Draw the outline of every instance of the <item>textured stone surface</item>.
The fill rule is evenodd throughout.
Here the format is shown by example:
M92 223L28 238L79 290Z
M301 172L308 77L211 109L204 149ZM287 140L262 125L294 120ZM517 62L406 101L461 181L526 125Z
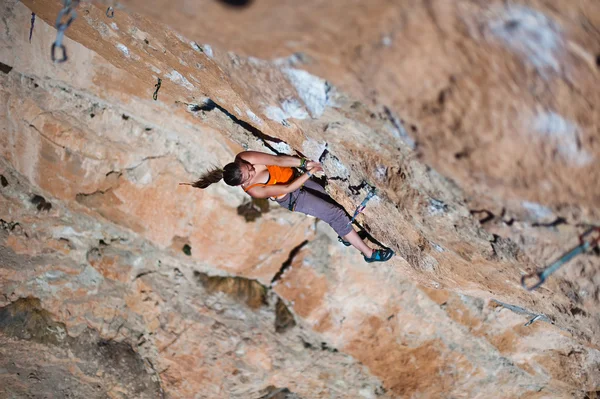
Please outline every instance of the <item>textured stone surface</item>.
M8 1L2 4L0 96L0 260L0 306L6 315L22 298L37 297L44 320L63 327L68 342L106 342L127 349L144 367L130 369L147 383L147 394L177 398L265 398L486 397L493 391L512 397L586 397L599 389L600 335L598 256L583 255L532 294L519 287L520 276L567 250L586 224L598 223L597 62L597 3L530 2L510 5L461 1L343 3L257 1L239 11L215 2L148 1L126 0L108 20L103 3L82 3L65 40L70 60L62 65L48 60L59 2ZM375 238L398 253L386 265L366 264L358 253L339 244L329 227L274 205L252 204L240 190L220 184L203 191L177 185L193 179L212 164L224 164L243 148L303 155L323 161L331 195L351 212L362 200L367 182L380 190L359 220ZM17 396L27 391L77 397L140 397L139 389L125 380L115 386L106 360L98 351L67 361L67 348L38 341L1 329L4 391ZM21 369L66 384L40 391L35 378L20 378ZM28 41L30 11L38 15L31 45ZM163 79L157 102L151 99L157 78ZM538 313L547 316L525 328L524 324ZM36 366L32 353L42 353L45 362Z
M347 354L324 352L318 364L299 338L303 333L299 328L283 336L275 332L275 299L269 296L267 305L254 309L224 294L207 292L197 277L198 273L218 274L218 269L207 269L179 251L171 253L123 227L79 213L74 213L56 202L51 213L41 213L28 203L27 193L32 187L21 183L26 179L2 169L10 184L3 192L2 209L10 210L10 214L21 225L1 231L3 265L0 276L4 294L0 305L4 310L20 298L38 297L48 317L64 323L64 333L79 341L90 327L105 340L130 346L146 361L149 376L159 376L162 389L168 397L233 397L237 398L258 397L261 390L270 385L285 387L303 397L353 397L361 388L374 393L380 383ZM35 350L52 359L55 348L29 347L17 342L3 347L3 360L15 362L22 353ZM70 371L75 382L67 384L74 397L87 397L86 385L78 390L76 381L90 382L80 374ZM11 382L17 366L27 371L36 364L26 362L8 367ZM134 391L121 386L123 397L139 397ZM93 367L96 362L102 364L102 359L81 360L86 367ZM335 388L342 382L348 393ZM0 336L7 334L0 322ZM144 379L146 370L138 376ZM53 377L47 376L49 385Z
M597 368L600 353L596 349L587 347L557 328L541 321L527 327L523 326L533 315L522 313L522 309L508 309L495 302L408 283L384 268L373 268L363 262L344 259L343 251L324 225L319 225L318 238L300 251L285 274L275 287L275 291L289 302L294 312L313 329L322 333L325 342L342 352L351 354L377 375L384 376L383 383L394 393L409 397L418 393L428 397L462 395L472 397L482 394L481 387L503 392L507 397L518 397L526 391L541 391L552 397L558 397L567 385L592 390L600 384ZM585 359L576 370L564 371L571 366L557 366L562 361L569 363L575 353Z
M574 4L557 1L526 0L507 3L499 0L482 3L470 0L394 1L344 2L344 18L339 18L341 5L335 2L307 1L298 13L294 1L261 1L236 13L217 2L190 4L182 0L171 1L167 8L163 1L126 0L124 4L179 28L182 33L201 41L264 59L275 59L301 52L302 68L332 82L347 92L368 101L373 110L383 111L386 106L403 119L406 130L427 162L459 182L468 192L494 199L517 200L510 208L523 209L522 201L538 202L559 211L563 204L576 203L597 220L598 185L599 173L596 167L600 147L594 138L600 116L597 107L600 96L594 87L598 80L600 5L592 0L581 1ZM220 24L225 18L232 24ZM219 30L218 38L210 34Z
M2 394L6 397L46 396L75 397L79 396L94 397L120 397L124 392L140 398L152 398L161 396L162 392L158 378L146 372L146 364L129 344L99 338L96 331L87 329L75 338L69 335L63 324L54 322L48 312L40 308L39 300L30 298L22 298L0 310L0 325L2 345L2 355L1 359L3 370Z

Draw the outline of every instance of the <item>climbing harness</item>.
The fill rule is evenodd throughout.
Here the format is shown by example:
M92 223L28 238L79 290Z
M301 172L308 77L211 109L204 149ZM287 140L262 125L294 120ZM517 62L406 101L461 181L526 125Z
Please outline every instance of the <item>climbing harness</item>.
M354 213L353 217L351 219L348 223L349 226L356 218L359 214L363 212L369 200L374 196L376 192L375 188L371 187L371 189L365 198L357 208Z
M290 193L291 198L290 199L288 206L288 208L290 211L294 211L295 209L296 203L298 199L299 195L294 199L293 198L292 194Z
M66 49L62 42L63 42L65 32L77 16L75 9L81 0L63 0L64 8L59 13L55 23L55 27L57 30L57 34L55 42L51 45L51 58L53 62L61 63L67 61L67 54ZM55 55L56 49L57 47L62 50L62 58L57 59ZM66 16L66 22L62 22Z
M600 239L600 227L594 227L583 233L579 238L580 244L569 251L549 266L542 270L523 276L521 280L523 287L530 291L534 290L543 284L548 277L566 263L576 256L589 251L598 246ZM527 282L535 278L534 284L530 286Z
M158 82L159 83L155 84L156 89L153 95L153 98L156 102L157 98L159 89L160 89L162 80L159 78L158 77Z
M290 211L294 211L296 206L296 204L302 192L304 192L304 186L302 186L299 190L296 197L294 198L293 194L294 192L289 193L290 197L289 203L288 204L288 208Z
M114 8L111 6L110 5L106 11L106 16L109 18L113 18L114 16Z
M34 27L35 19L36 14L32 12L31 15L31 25L29 35L29 43L31 43L32 35Z

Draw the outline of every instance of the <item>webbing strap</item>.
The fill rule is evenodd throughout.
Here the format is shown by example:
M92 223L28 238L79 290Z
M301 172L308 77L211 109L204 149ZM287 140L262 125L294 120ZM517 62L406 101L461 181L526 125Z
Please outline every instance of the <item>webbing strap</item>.
M268 184L259 183L255 183L244 189L243 188L244 192L246 192L250 189L256 186L267 186Z
M300 195L300 192L304 190L304 189L303 185L298 191L298 194L294 200L293 193L294 192L290 193L290 200L288 204L288 208L290 211L294 211L298 199Z

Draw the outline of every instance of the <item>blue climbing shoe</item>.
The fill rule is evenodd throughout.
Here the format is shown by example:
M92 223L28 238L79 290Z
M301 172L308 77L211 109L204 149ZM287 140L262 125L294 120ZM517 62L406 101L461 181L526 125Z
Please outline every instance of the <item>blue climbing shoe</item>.
M340 236L338 236L338 241L342 243L344 245L348 247L348 246L352 246L350 242L345 240ZM364 240L366 237L367 239L367 233L363 230L362 230L358 232L359 237Z
M364 257L365 261L369 263L376 262L383 262L387 261L392 258L394 254L393 250L392 250L388 248L386 249L381 249L373 250L372 256L368 259L365 255Z

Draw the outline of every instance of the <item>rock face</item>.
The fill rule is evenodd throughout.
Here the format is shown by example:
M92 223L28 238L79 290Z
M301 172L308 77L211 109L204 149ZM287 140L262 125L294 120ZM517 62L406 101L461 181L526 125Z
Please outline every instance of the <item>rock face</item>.
M493 391L504 397L592 397L600 388L600 281L598 253L582 254L531 294L521 288L520 277L569 250L586 226L600 224L598 112L600 9L597 3L468 1L388 2L253 1L237 10L220 2L124 1L110 19L103 3L80 3L76 20L66 31L67 63L53 64L48 57L60 2L8 1L1 5L0 60L0 396L226 398L319 398L486 397ZM223 165L244 149L306 156L324 163L328 193L350 212L362 201L368 184L379 189L359 221L370 235L371 246L381 242L397 252L387 264L367 264L354 249L343 247L327 224L264 201L252 201L240 189L220 183L200 191L183 185L213 165ZM28 40L32 11L37 14L30 44Z

